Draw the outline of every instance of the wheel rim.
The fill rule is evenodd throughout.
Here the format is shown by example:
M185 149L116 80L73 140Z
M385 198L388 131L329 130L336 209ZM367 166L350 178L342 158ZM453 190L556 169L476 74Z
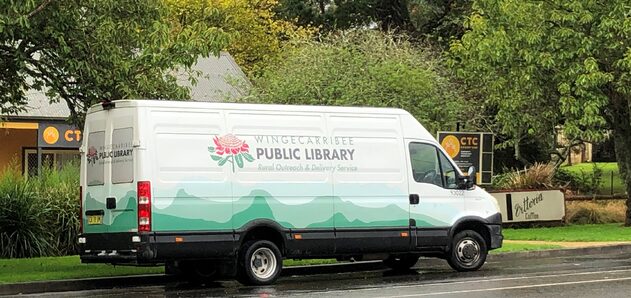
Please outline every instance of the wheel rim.
M470 266L477 262L480 258L480 248L479 244L475 241L471 239L463 239L459 241L456 247L456 251L458 260L465 266Z
M271 249L263 247L256 250L252 255L250 265L252 273L258 278L262 279L266 279L271 277L275 273L277 265L276 257Z

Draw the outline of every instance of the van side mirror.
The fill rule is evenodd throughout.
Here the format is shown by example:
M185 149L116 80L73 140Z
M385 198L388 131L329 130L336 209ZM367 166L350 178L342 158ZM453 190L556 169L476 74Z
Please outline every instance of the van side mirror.
M462 189L468 189L472 188L475 184L475 176L476 170L474 166L470 166L467 172L468 176L464 177L460 177L459 186Z

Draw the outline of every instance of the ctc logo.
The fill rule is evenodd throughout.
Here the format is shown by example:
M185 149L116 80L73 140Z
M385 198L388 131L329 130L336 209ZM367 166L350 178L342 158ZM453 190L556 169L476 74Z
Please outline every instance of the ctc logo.
M59 130L56 127L50 126L44 130L43 134L43 138L46 143L50 145L56 144L59 140L60 134ZM77 142L81 141L81 131L74 129L69 129L64 132L63 136L66 142L72 142L77 141Z

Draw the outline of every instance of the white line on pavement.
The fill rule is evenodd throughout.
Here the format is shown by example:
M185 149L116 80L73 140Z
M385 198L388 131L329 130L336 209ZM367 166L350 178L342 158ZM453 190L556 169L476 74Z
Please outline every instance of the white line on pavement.
M502 281L521 280L542 278L570 276L576 276L611 273L631 272L631 269L615 269L617 270L595 271L581 272L569 273L538 275L529 276L509 277L489 279L480 279L460 281L446 281L444 282L408 285L391 286L387 289L398 289L407 288L439 286L471 283L492 282ZM366 291L383 291L384 287L373 287L369 288L356 289L344 290L338 290L315 292L308 293L309 295L314 294L348 293ZM618 266L624 268L629 268L629 266ZM298 293L294 293L294 295L301 295ZM399 296L391 296L395 298Z
M454 294L469 293L491 291L505 290L516 289L524 289L531 288L546 287L566 285L583 284L605 282L631 280L631 277L626 277L622 278L600 279L596 280L580 281L565 282L528 285L505 287L492 288L484 289L460 290L456 291L436 292L427 293L419 294L399 295L393 296L383 296L383 298L393 298L416 297L440 295Z

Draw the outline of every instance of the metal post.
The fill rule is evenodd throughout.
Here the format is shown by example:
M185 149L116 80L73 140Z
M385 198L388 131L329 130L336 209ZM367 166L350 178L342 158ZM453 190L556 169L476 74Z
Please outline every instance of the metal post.
M611 171L610 180L610 190L612 196L614 193L613 187L613 183L614 175L613 170Z
M41 174L42 162L42 148L38 146L37 149L37 172L38 178Z

